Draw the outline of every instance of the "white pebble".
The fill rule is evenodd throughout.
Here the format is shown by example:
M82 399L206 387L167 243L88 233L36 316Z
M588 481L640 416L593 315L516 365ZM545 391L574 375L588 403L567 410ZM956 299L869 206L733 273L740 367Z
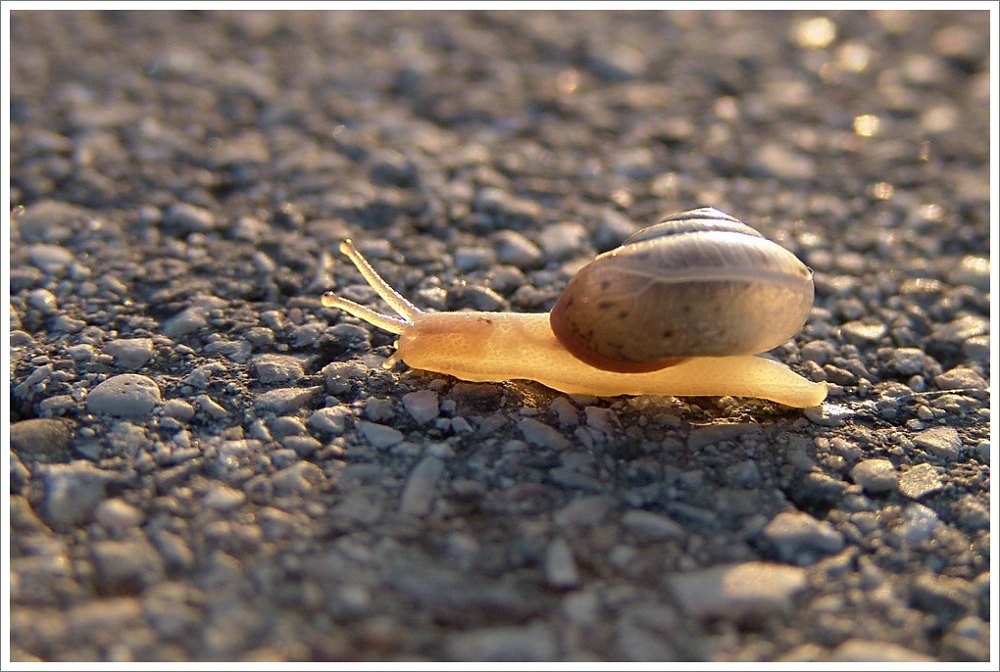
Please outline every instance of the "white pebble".
M34 265L46 273L55 273L64 269L70 264L73 259L73 255L71 251L61 246L45 244L36 244L30 246L28 250L29 258Z
M438 394L431 390L420 390L403 395L402 399L404 407L419 424L424 424L437 417L439 413L439 401Z
M107 413L112 415L130 417L145 416L157 405L161 403L161 394L158 385L149 377L137 374L121 374L108 379L91 390L87 398L86 407L91 413Z
M388 448L402 441L403 437L402 433L395 429L382 424L365 421L361 421L358 425L358 429L368 442L376 448Z

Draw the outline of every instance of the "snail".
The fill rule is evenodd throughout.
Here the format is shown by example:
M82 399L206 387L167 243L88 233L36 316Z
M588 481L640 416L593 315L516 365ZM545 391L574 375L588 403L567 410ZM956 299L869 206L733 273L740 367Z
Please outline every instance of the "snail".
M742 222L714 208L702 208L671 216L630 236L619 248L597 256L569 282L550 313L471 312L424 312L388 285L348 239L339 246L373 289L399 316L380 313L330 292L323 293L322 306L338 308L377 327L399 335L394 353L383 363L388 369L400 360L414 368L448 374L465 381L496 382L514 379L530 379L563 393L599 396L642 395L758 397L799 409L819 405L827 396L826 384L809 381L779 362L758 355L790 339L804 324L813 303L813 273L792 254Z

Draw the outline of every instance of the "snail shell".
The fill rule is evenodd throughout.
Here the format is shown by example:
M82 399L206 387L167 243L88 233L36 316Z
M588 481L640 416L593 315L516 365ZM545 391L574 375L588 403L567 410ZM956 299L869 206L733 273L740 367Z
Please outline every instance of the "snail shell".
M551 328L563 346L579 359L604 370L626 372L652 371L697 356L749 355L764 352L782 344L802 328L814 301L813 272L792 254L742 222L714 208L703 208L673 215L632 235L617 249L602 254L580 270L568 284L550 314Z

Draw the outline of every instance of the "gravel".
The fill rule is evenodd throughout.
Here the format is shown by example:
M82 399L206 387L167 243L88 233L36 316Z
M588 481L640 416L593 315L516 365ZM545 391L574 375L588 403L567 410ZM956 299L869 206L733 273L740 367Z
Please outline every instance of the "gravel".
M985 662L990 656L990 365L989 16L978 12L833 12L15 12L11 13L10 197L10 651L15 661L373 661L391 661ZM727 210L795 253L815 270L816 301L804 330L769 354L831 389L822 407L800 411L749 398L568 397L526 380L482 385L385 363L399 337L320 305L327 288L381 312L391 312L337 249L350 236L389 282L423 310L547 311L578 268L662 215L703 205Z

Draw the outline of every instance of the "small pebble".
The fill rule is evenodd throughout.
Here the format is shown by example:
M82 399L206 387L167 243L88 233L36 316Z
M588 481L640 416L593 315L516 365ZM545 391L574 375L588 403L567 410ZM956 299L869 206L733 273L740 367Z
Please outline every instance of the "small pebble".
M308 423L311 428L337 435L343 434L349 421L353 416L348 408L341 406L334 406L332 407L325 407L317 410L312 413L309 418Z
M634 509L625 513L621 520L622 527L634 536L639 543L653 543L673 539L681 539L684 535L684 528L668 517L645 510Z
M124 417L140 417L148 415L154 407L161 403L160 389L154 380L146 376L138 374L121 374L109 378L92 389L87 397L86 406L91 413L103 413Z
M154 548L144 541L99 541L92 546L92 558L95 571L95 579L98 590L106 594L139 593L144 588L155 584L164 578L164 566L161 558Z
M913 443L917 446L926 449L934 455L951 461L957 458L962 447L962 441L956 429L949 427L935 427L921 432L913 438Z
M195 411L194 407L189 403L181 399L171 399L165 401L161 407L165 416L184 422L190 421L194 417Z
M806 570L800 567L758 562L743 563L669 575L668 582L683 611L690 616L698 618L711 618L740 619L757 615L764 616L774 613L789 613L792 607L794 595L806 587Z
M841 325L840 331L845 340L859 346L868 346L879 341L885 334L887 329L885 324L869 324L859 321L853 321Z
M253 358L253 367L260 381L265 384L278 383L291 383L305 375L301 361L295 357L286 355L263 354Z
M494 254L491 249L483 247L458 247L455 251L454 256L456 268L462 272L466 272L490 267L493 263L494 258Z
M49 290L40 288L33 290L28 294L27 301L28 305L37 310L44 315L52 315L58 310L58 304L55 295Z
M583 252L589 244L589 235L587 230L583 225L576 223L557 223L544 228L538 235L538 240L546 259L563 260Z
M971 337L962 343L962 351L969 360L975 362L988 363L990 356L990 335L980 335Z
M518 427L522 434L525 441L532 445L544 448L550 448L558 450L564 450L570 446L570 442L557 430L539 421L529 418L524 418L518 422Z
M134 339L117 339L110 341L104 345L102 352L113 357L118 367L133 370L141 368L151 357L153 353L153 341L149 338L136 338Z
M67 451L70 435L68 427L63 421L55 419L37 418L15 422L9 428L10 448L22 459L42 457L55 458L60 461L64 458L68 459Z
M205 393L194 398L194 402L195 406L212 419L219 420L229 416L229 411Z
M109 529L123 530L137 526L142 523L144 516L143 512L120 498L103 501L97 508L95 515L97 522Z
M43 242L53 243L63 241L69 238L80 223L90 219L91 215L87 210L79 206L63 202L48 200L44 200L31 205L16 219L17 225L23 239L28 243Z
M297 494L302 495L311 491L325 479L322 469L313 463L306 461L299 461L289 466L285 467L272 475L270 480L279 495Z
M530 240L522 234L511 230L500 230L494 237L494 243L497 253L497 259L502 264L510 264L519 268L534 268L541 264L542 256L541 250Z
M940 390L962 390L966 389L981 390L989 389L988 383L980 374L971 368L957 367L941 374L935 377L934 381Z
M164 224L189 232L205 232L210 231L216 227L216 219L212 212L204 208L186 203L174 203L164 212Z
M951 269L947 275L948 283L955 285L970 285L981 291L986 292L990 291L990 257L968 255L963 257L958 266Z
M553 515L553 521L556 526L563 527L591 526L600 524L608 513L617 505L617 500L607 495L588 495L575 498Z
M764 175L785 180L808 180L813 178L816 172L816 166L811 157L806 154L798 152L781 144L773 143L767 143L758 148L752 155L752 166L758 172Z
M371 445L377 448L387 448L395 445L402 441L403 436L400 431L382 424L366 421L360 421L358 424L358 430Z
M89 521L99 503L105 499L105 487L116 479L116 473L94 468L88 461L79 460L63 465L54 465L47 467L42 476L44 487L44 498L43 513L48 523L58 530L66 530L85 522Z
M30 261L38 268L46 273L57 273L63 270L72 262L74 257L71 251L63 247L57 245L43 244L35 244L28 247L28 253Z
M844 536L828 522L819 520L803 512L781 512L767 524L763 531L764 538L774 545L782 559L807 564L799 561L813 559L815 554L832 554L842 549L844 545Z
M891 663L896 664L910 662L933 662L934 658L891 642L853 638L842 643L832 652L827 660L831 662L852 663Z
M403 395L402 399L404 407L418 424L425 424L439 415L439 401L438 394L431 390L420 390Z
M427 456L421 460L411 472L400 499L400 512L417 517L423 517L429 514L433 507L437 485L443 475L445 464L439 457Z
M544 573L547 584L551 587L558 590L566 590L574 588L580 585L581 577L570 546L563 538L559 537L551 542L547 548L544 563Z
M892 365L898 374L909 376L924 372L926 356L922 350L917 348L899 348L894 351L893 356Z
M850 472L851 478L867 492L871 494L880 494L890 492L896 489L898 475L893 463L886 459L867 459L856 464Z
M902 524L893 531L901 544L920 544L931 540L942 523L935 511L924 505L913 503L906 508Z
M451 634L445 641L445 657L450 661L513 662L547 662L557 660L558 652L557 638L548 626L540 623L526 626L503 626L484 628Z
M280 388L264 392L256 396L254 403L255 408L259 413L271 412L281 415L292 413L303 407L317 394L323 390L318 385L309 387L300 387Z
M193 306L184 310L161 323L161 330L163 334L171 338L175 338L196 332L207 325L204 308L197 306Z
M202 500L202 504L211 509L224 513L232 511L242 506L246 500L246 496L242 491L232 488L224 486L216 486L209 491Z
M899 479L899 492L910 499L918 499L944 489L944 483L937 468L929 464L918 464L903 472Z

